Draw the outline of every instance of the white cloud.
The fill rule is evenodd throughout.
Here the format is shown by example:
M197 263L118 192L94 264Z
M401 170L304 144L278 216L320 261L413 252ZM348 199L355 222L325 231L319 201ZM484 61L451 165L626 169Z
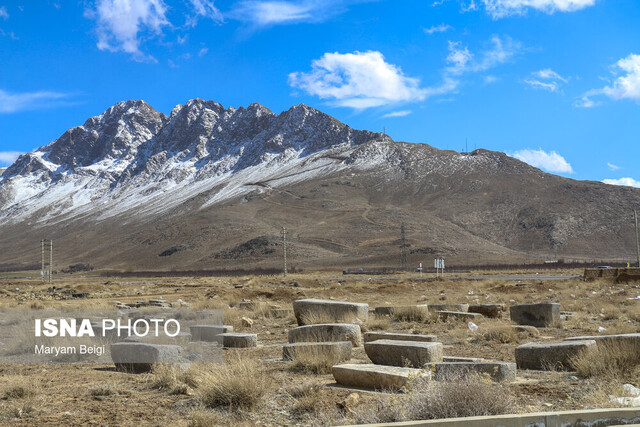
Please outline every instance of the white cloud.
M12 151L0 151L0 165L7 166L11 164L22 154L24 154L22 152Z
M612 84L603 88L590 90L583 95L580 100L574 102L574 106L587 108L599 105L599 103L591 100L591 97L604 95L614 100L630 99L640 103L640 55L634 54L630 55L617 61L612 67L612 71L616 77Z
M612 171L616 171L620 169L621 169L621 167L614 164L608 162L607 165Z
M88 11L86 15L97 19L98 46L99 50L121 51L131 54L135 60L147 60L156 61L153 57L143 54L140 49L139 32L149 32L156 36L161 35L163 27L171 25L166 17L167 5L161 0L97 0L95 11Z
M573 106L577 108L592 108L597 106L601 104L602 103L594 101L589 98L590 95L588 96L585 95L575 101L574 100Z
M3 7L0 7L0 18L6 20L10 17L9 16L8 12L5 6L1 6Z
M483 72L509 61L517 54L521 51L522 47L520 43L513 40L509 37L502 38L494 34L490 40L490 46L479 54L479 60L474 60L474 56L465 45L464 47L461 42L455 42L449 41L449 54L446 61L453 65L447 67L448 72L455 75L461 74L467 72Z
M513 153L512 156L532 166L543 169L549 172L562 173L572 173L574 172L570 164L560 155L554 151L546 152L541 149L536 150L528 149L522 149L524 150L519 150Z
M398 103L424 100L428 94L427 90L420 88L418 79L405 76L398 66L387 63L383 55L377 51L356 52L343 54L337 52L333 53L326 53L320 58L312 61L312 70L307 73L297 72L289 74L289 82L290 86L301 89L311 95L315 95L323 99L333 99L337 105L358 109L362 109Z
M383 118L387 118L404 117L409 115L412 114L412 110L402 110L398 111L394 111L386 114L381 117Z
M432 26L429 28L423 28L423 31L427 34L431 35L435 33L441 33L446 32L454 28L448 24L442 23L436 26Z
M640 55L631 54L627 57L619 60L614 67L616 72L621 71L625 73L623 76L617 77L612 86L608 86L602 89L602 92L606 95L616 100L625 99L632 99L640 102Z
M543 69L536 72L531 73L530 77L524 80L524 82L534 88L539 89L547 90L553 92L558 92L560 89L562 84L567 82L568 80L564 78L554 71L550 69Z
M634 179L630 177L623 177L625 178L613 179L604 179L602 182L606 184L616 185L627 186L633 187L640 188L640 181Z
M208 48L206 47L204 47L199 50L198 55L200 57L202 57L208 53Z
M17 93L10 93L0 89L0 114L5 113L11 113L28 110L32 110L46 108L66 104L63 100L70 95L52 91L44 91Z
M525 13L529 8L538 10L548 14L552 14L556 12L571 12L583 9L594 5L596 0L482 0L487 11L494 19L501 18L507 16Z
M275 25L300 23L301 22L322 22L334 15L343 12L346 4L357 2L363 0L304 0L300 1L282 0L245 0L237 3L227 15L231 18L245 22L257 27L263 27Z
M214 1L208 0L189 0L194 13L194 15L187 17L187 26L193 27L196 26L200 17L210 19L217 23L223 23L223 16L219 9L214 5Z

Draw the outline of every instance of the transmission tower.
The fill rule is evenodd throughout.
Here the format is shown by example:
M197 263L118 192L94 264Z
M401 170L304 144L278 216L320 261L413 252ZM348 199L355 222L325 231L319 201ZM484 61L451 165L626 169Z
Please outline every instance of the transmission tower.
M44 281L52 282L53 255L53 240L43 239L41 241L41 276ZM48 252L48 264L45 256L45 252Z

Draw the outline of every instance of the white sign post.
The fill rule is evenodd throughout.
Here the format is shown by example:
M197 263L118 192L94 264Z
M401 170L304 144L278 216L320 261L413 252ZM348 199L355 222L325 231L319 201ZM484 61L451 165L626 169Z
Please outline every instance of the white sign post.
M424 264L420 263L418 269L418 270L420 273L420 278L422 278L423 269L423 265Z
M434 266L436 269L436 279L438 276L439 271L442 278L443 275L445 266L444 259L442 258L437 258L435 259L434 260Z

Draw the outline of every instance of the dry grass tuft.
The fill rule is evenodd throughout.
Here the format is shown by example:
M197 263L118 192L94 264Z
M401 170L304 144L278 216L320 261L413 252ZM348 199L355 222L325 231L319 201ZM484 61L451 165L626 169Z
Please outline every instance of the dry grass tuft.
M408 388L405 396L393 396L382 399L376 402L375 406L360 408L356 411L356 423L375 423L416 420L495 415L511 413L517 413L517 407L513 395L508 388L500 384L491 382L482 376L476 374L455 375L442 381L434 381L424 378L415 378Z
M298 416L309 413L315 413L323 408L326 397L326 391L322 384L303 384L305 385L295 386L287 389L287 393L295 402L292 409L293 413Z
M402 306L400 307L395 307L393 311L393 315L394 319L398 321L413 322L426 322L430 317L427 307L411 306Z
M259 404L270 385L270 378L264 371L261 363L253 359L233 359L223 364L212 365L197 375L199 378L197 395L202 404L210 408L222 407L232 409L238 409L251 410Z
M388 330L391 325L391 319L387 316L381 316L375 315L369 317L367 321L361 326L362 332L371 331L375 331Z
M598 344L597 349L590 351L585 351L570 360L571 365L580 377L620 378L627 378L636 373L640 366L640 350L637 345L629 343L622 343L608 342Z
M152 370L152 387L161 390L166 391L173 395L182 394L188 394L189 388L193 388L197 387L197 382L194 376L194 371L182 369L181 367L171 364L154 364Z
M487 330L483 332L482 337L483 341L503 344L517 344L520 342L518 334L511 325L496 325L494 326L490 326Z
M289 371L293 372L317 375L331 374L333 366L341 362L338 358L330 354L323 352L318 348L314 347L302 347L296 349L291 365L289 367Z
M350 314L334 314L319 310L308 310L301 313L300 317L304 325L320 324L331 323L359 323L357 316Z
M613 305L608 305L606 306L601 308L600 313L601 311L601 316L603 320L615 320L619 319L622 315L622 311L617 307Z
M38 392L38 387L32 383L31 383L29 379L23 376L11 376L3 378L3 395L5 399L28 399L34 397Z

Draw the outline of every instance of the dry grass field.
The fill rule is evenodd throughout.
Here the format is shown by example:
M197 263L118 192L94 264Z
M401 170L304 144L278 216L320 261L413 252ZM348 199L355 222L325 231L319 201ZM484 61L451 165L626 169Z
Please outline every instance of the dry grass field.
M445 382L414 380L404 393L383 393L337 387L330 372L331 361L314 354L304 354L292 361L282 361L282 345L287 342L287 330L297 326L293 314L274 316L268 305L290 308L294 299L319 298L369 303L370 308L387 305L475 303L505 303L558 302L569 315L553 327L516 331L508 317L508 308L502 319L480 318L477 331L472 332L465 321L442 321L431 314L405 312L396 317L371 316L361 329L433 334L443 343L446 356L466 356L513 362L515 346L531 341L553 341L569 337L602 333L610 334L640 332L640 283L618 284L604 281L562 280L433 280L419 280L415 274L406 274L394 279L343 276L337 273L293 274L288 277L148 278L71 277L55 280L56 288L88 293L88 299L62 299L38 279L0 279L0 308L110 308L114 301L131 302L162 297L170 303L180 299L194 308L224 308L225 322L237 330L258 333L258 348L225 350L224 365L193 365L186 371L170 366L156 366L152 373L130 374L116 371L113 365L67 364L28 365L0 364L0 425L161 425L184 426L236 425L334 425L422 418L611 407L610 395L621 396L623 383L640 386L640 359L625 348L609 348L575 361L575 371L518 371L518 381L498 385L479 377L455 378ZM351 363L368 362L362 346L354 348ZM250 311L237 307L242 299L260 302ZM242 316L253 319L253 327L243 327ZM577 270L559 274L581 274Z

